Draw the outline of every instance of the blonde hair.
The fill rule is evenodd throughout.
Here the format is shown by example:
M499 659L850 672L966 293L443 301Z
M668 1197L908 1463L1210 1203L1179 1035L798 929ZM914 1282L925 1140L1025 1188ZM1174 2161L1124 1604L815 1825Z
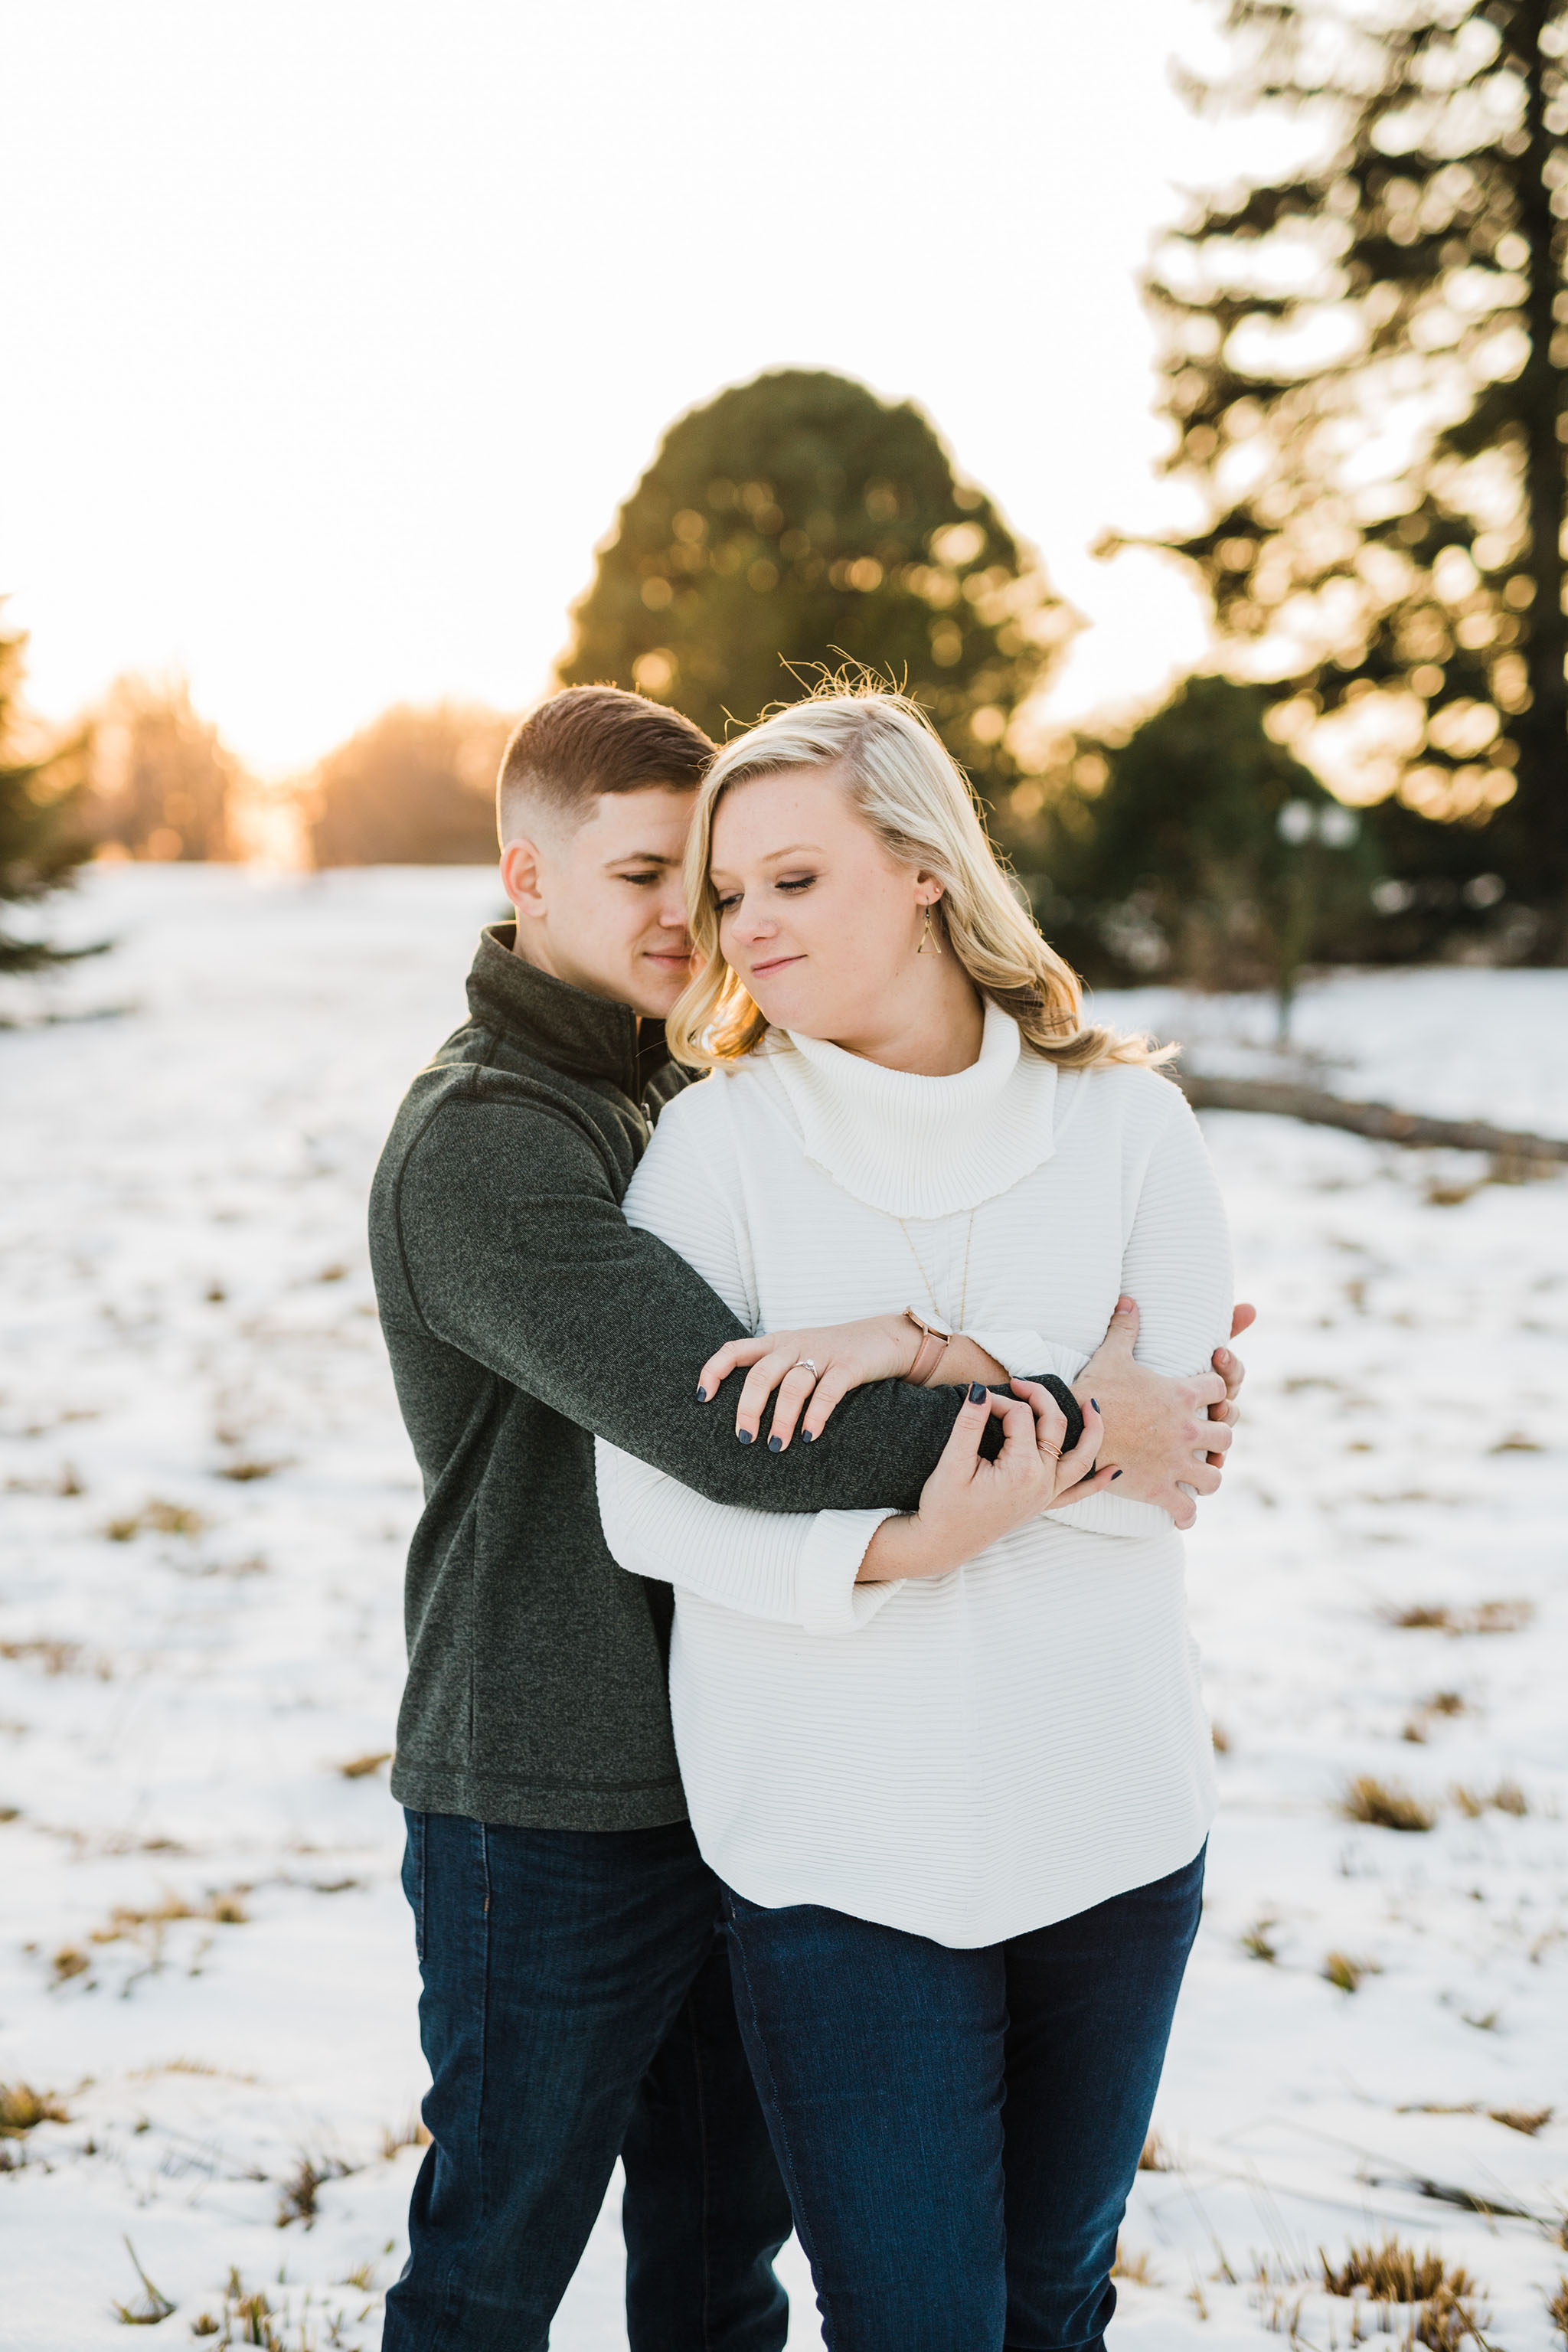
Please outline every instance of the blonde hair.
M689 921L701 968L673 1007L666 1025L671 1054L685 1066L710 1069L734 1062L758 1046L769 1024L724 957L720 943L720 913L710 874L714 815L726 790L748 781L802 768L842 767L850 804L895 861L927 869L943 883L945 894L932 911L946 946L982 993L1015 1020L1028 1045L1063 1068L1158 1062L1173 1051L1081 1022L1081 987L1076 973L1047 944L1018 901L993 850L968 783L918 705L892 691L838 688L781 709L720 751L700 785L684 865Z

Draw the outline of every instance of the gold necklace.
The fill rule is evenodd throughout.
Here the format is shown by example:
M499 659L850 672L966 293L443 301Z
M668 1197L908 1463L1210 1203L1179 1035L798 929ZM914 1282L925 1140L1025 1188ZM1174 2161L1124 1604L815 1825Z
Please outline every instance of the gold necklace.
M970 1255L976 1209L972 1208L967 1224L959 1315L952 1328L956 1331L963 1331L966 1311ZM894 1218L905 1237L931 1302L933 1314L942 1321L942 1312L931 1282L904 1220L900 1217Z

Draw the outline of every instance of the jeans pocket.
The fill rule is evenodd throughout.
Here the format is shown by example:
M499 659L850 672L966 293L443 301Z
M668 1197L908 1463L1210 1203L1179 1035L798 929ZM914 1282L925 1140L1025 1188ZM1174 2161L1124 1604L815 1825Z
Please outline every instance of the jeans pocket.
M402 1873L402 1885L414 1916L416 1960L422 1968L425 1959L426 1927L426 1820L423 1813L405 1809L406 1841Z

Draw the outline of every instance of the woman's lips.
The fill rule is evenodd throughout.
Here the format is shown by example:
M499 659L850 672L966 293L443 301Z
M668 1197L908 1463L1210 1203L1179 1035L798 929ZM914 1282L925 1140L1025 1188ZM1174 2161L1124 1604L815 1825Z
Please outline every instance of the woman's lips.
M775 971L805 958L798 955L790 955L765 961L754 962L752 969L752 976L759 976Z

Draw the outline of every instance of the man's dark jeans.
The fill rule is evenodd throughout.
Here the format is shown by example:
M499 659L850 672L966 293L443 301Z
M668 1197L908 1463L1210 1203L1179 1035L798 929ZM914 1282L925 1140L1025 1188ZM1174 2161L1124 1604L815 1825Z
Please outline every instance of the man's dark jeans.
M617 2156L624 2156L628 2326L632 2352L782 2352L788 2305L772 2266L792 2221L741 2043L719 1917L721 1895L687 1826L600 1833L495 1827L456 1816L408 1812L404 1884L414 1911L422 1976L421 2033L434 2084L422 2110L432 2137L411 2201L409 2264L388 2295L383 2352L544 2352L550 2325L596 2218Z
M1179 1871L1054 1925L993 1947L961 1950L814 1906L763 1909L731 1893L727 1897L739 2015L835 2352L1099 2352L1116 2302L1110 2277L1120 2222L1145 2137L1181 1979L1200 1916L1204 1855Z

